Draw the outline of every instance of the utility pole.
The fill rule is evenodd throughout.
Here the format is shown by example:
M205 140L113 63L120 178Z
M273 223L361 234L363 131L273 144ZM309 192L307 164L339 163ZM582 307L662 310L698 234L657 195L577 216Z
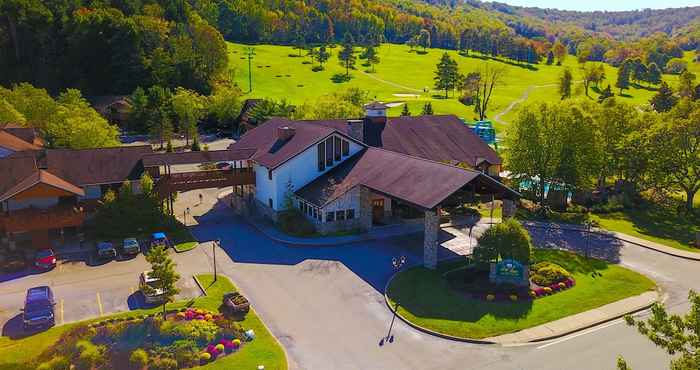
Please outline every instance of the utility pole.
M220 239L217 239L212 245L213 261L214 277L214 281L216 282L218 277L217 274L216 254L216 248L220 247L220 243L221 243Z
M253 88L252 87L252 60L255 55L256 55L255 50L253 47L248 47L245 49L245 53L248 59L249 69L249 92L252 92Z

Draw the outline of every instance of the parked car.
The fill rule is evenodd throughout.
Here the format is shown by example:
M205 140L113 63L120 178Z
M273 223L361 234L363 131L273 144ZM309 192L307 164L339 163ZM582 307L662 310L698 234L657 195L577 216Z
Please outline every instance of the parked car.
M30 329L46 327L47 328L55 325L54 308L55 304L53 292L48 286L31 287L27 292L24 307L22 310L23 326L25 331Z
M25 256L21 252L17 251L8 251L4 253L0 260L0 270L7 272L18 272L24 270L27 266L27 262Z
M124 240L122 246L122 253L126 255L135 255L139 253L140 251L140 246L136 238L128 238Z
M44 248L46 249L41 249L36 252L34 260L34 266L40 269L47 270L51 269L56 266L56 256L54 251L50 248Z
M97 245L97 257L101 259L112 259L116 257L117 256L117 252L112 243L110 242L102 241L104 242L99 242Z
M159 286L159 279L150 277L151 271L145 271L140 274L139 281L139 289L142 293L144 297L146 303L150 304L157 303L161 303L166 298L163 294L163 290L157 286Z
M170 247L170 242L165 233L161 232L156 232L158 233L153 233L152 236L150 245L151 247L160 246Z

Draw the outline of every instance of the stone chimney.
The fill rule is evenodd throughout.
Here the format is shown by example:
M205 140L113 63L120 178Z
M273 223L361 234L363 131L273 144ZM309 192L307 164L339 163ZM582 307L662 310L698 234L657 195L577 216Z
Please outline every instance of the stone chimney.
M361 142L364 142L364 120L347 120L348 128L348 132L351 137Z
M277 139L281 141L286 141L292 138L295 134L295 128L294 128L287 126L282 126L277 128Z

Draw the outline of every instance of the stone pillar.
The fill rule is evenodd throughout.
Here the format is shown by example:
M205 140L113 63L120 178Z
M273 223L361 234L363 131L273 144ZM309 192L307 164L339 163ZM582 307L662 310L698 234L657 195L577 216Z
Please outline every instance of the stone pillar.
M439 216L437 211L429 210L425 212L425 216L424 220L425 224L424 235L424 267L431 269L435 269L437 267L438 253L438 239L440 227L439 220Z
M508 199L503 199L502 202L502 215L504 219L506 218L510 218L515 216L517 210L517 206L515 202L515 201Z
M359 196L360 198L359 202L360 206L358 218L359 218L359 226L361 230L369 231L372 227L372 206L371 191L367 188L363 186L359 186Z

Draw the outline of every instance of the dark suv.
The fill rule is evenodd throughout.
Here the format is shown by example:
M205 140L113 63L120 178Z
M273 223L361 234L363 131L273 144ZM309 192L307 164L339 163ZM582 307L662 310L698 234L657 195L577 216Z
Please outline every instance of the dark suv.
M27 292L23 311L23 326L25 331L36 328L47 328L55 325L54 310L55 303L52 290L48 286L32 287Z

